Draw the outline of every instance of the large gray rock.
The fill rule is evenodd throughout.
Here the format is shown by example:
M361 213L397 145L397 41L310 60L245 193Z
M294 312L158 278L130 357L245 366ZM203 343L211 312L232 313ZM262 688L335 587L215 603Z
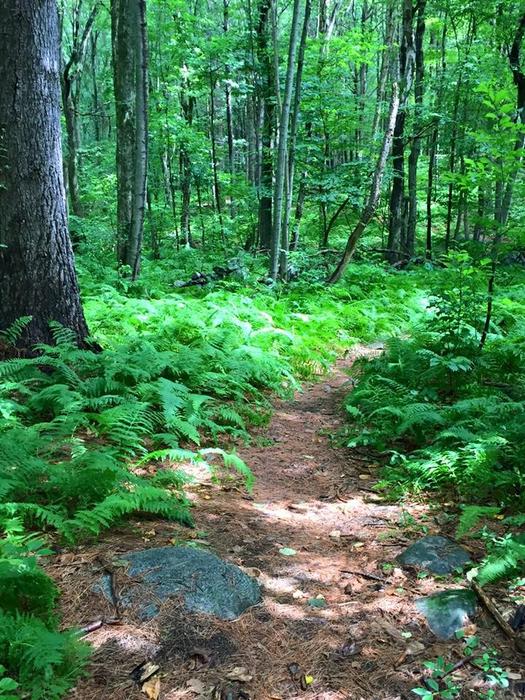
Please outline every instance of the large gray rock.
M261 601L261 592L258 582L243 572L239 567L224 561L214 554L200 549L182 546L169 546L143 550L128 554L122 560L129 562L129 576L142 579L143 586L132 585L121 592L120 601L123 607L138 606L141 619L151 619L159 612L159 603L169 598L180 596L187 610L209 614L227 620L237 619L245 610ZM151 592L151 597L145 595L144 586ZM99 583L99 591L104 589L104 580Z
M461 547L450 540L442 536L425 536L410 546L396 558L401 565L412 565L439 575L444 575L449 574L461 568L470 562L469 554Z
M450 639L457 631L465 626L476 611L476 597L473 591L466 589L455 589L442 592L416 600L416 607L425 617L429 627L436 636L442 639Z

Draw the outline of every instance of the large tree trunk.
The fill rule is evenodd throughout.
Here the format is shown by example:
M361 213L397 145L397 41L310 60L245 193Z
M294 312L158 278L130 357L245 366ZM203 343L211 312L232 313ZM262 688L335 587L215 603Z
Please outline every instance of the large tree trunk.
M32 316L19 341L21 347L29 347L38 342L53 342L49 321L56 321L72 330L81 346L88 333L79 296L72 249L68 233L63 177L60 120L59 32L56 0L16 0L0 0L0 33L2 40L0 55L0 209L0 328L5 329L20 316Z
M145 0L112 0L111 8L114 86L116 109L117 139L117 255L120 263L129 266L133 279L139 275L146 196L147 152L147 47L145 9Z

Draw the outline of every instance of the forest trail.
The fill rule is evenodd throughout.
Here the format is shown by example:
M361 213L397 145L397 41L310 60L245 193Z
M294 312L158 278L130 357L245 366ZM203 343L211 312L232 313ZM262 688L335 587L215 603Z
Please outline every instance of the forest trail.
M149 623L140 623L128 610L118 626L105 625L87 637L96 648L89 679L79 684L72 697L93 700L146 697L128 675L135 666L152 657L160 667L160 698L170 700L217 697L226 700L242 698L396 699L410 695L421 660L410 653L439 654L438 645L414 613L413 598L432 589L432 582L410 578L389 563L408 541L407 530L400 527L404 512L399 505L384 504L371 489L378 466L364 451L332 446L330 439L343 424L342 400L350 388L347 371L356 356L378 351L360 346L320 382L306 385L292 400L275 402L275 412L268 428L259 431L251 446L238 450L257 476L253 497L208 483L195 488L197 533L219 555L257 576L263 587L264 603L247 611L237 622L225 622L184 612L176 602L165 605L159 616ZM64 555L53 571L63 590L62 603L65 626L113 617L109 604L91 590L101 560L114 561L126 551L172 543L176 527L164 521L147 521L131 532L129 528L111 532L102 543ZM233 685L226 676L240 666L251 680ZM115 568L115 591L125 579L125 569ZM411 516L424 512L424 506L412 506ZM289 669L297 670L295 681Z

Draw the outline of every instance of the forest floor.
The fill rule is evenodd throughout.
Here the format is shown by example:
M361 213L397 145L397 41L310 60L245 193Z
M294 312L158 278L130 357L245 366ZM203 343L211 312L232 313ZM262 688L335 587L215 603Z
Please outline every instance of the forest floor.
M161 668L149 686L150 697L165 700L212 698L219 700L304 698L330 700L398 700L411 697L410 689L421 685L421 662L443 655L454 662L462 658L458 642L438 642L414 608L414 598L455 585L398 569L394 556L423 534L448 534L446 523L424 503L390 504L372 489L379 465L366 451L335 446L330 439L344 424L342 401L349 388L348 370L356 356L378 350L358 346L320 382L308 384L291 400L274 402L275 411L269 427L257 431L251 445L238 450L257 478L251 498L241 489L201 482L190 491L195 503L196 529L193 533L165 521L146 521L112 531L102 541L56 556L49 569L62 590L61 605L66 628L116 617L110 603L91 589L104 567L113 566L116 597L126 578L126 569L117 563L125 552L189 540L203 545L257 577L263 587L263 603L246 611L238 621L228 622L185 612L177 601L169 601L153 621L142 623L132 610L125 611L118 625L104 624L86 637L96 647L88 678L77 686L70 697L88 700L143 698L147 696L129 675L134 668L149 659ZM477 619L480 636L497 634L487 618Z

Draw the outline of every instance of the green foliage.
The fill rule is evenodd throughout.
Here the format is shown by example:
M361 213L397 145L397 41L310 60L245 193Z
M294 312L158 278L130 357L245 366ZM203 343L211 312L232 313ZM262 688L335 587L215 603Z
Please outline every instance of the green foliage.
M157 515L191 525L188 503L182 487L187 480L182 470L170 467L147 478L134 470L134 464L152 449L145 445L171 446L170 459L176 462L197 460L213 469L214 465L205 461L204 451L190 451L179 446L181 442L200 442L199 431L245 433L244 420L232 409L227 413L211 396L195 393L179 381L191 368L180 369L180 357L174 353L156 350L148 343L135 343L102 353L76 349L68 331L59 327L55 329L56 346L39 346L39 358L7 360L0 367L2 382L0 389L0 516L21 518L27 527L55 530L67 540L96 534L124 516L137 512ZM250 473L239 459L217 452L227 468L241 472L249 481Z
M490 549L489 554L476 571L476 579L481 586L497 582L521 574L525 573L525 535L521 534L513 535L509 534L504 537L495 539L490 545Z
M413 330L409 338L397 338L389 341L384 354L368 363L361 363L358 387L347 399L348 412L357 428L353 443L371 444L382 450L390 449L392 457L384 476L388 481L417 489L453 489L465 501L486 504L506 502L519 506L523 501L525 425L524 420L525 406L519 389L525 385L525 375L521 361L524 345L520 318L507 312L496 298L495 316L488 342L482 352L480 348L481 331L484 321L484 272L474 267L464 255L451 260L451 267L433 281L438 288L429 301L425 318Z
M37 700L60 698L70 688L81 673L88 656L88 647L80 642L74 632L60 633L53 613L57 592L55 584L38 565L38 558L49 553L42 539L34 535L25 535L21 520L14 518L4 521L2 529L3 535L0 539L0 579L2 583L0 590L0 696L6 700L22 696Z

